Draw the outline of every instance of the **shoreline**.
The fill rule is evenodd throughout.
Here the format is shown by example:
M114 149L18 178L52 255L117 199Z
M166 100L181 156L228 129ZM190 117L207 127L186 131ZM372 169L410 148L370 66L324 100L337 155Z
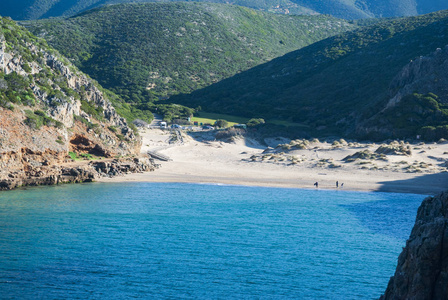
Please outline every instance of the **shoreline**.
M413 183L405 184L393 184L395 181L391 181L386 185L380 182L375 182L357 181L339 188L333 187L328 181L320 181L318 188L313 187L309 180L302 180L299 182L272 180L267 179L243 178L236 179L220 177L208 178L197 176L187 178L173 176L171 177L159 176L158 170L152 172L129 174L122 176L111 178L101 178L94 182L109 183L172 183L187 184L210 185L237 186L277 188L316 190L350 192L380 192L391 193L416 194L426 196L433 196L447 189L448 187L439 184L428 187L421 187L417 186ZM448 174L446 178L448 181Z
M365 162L344 163L344 157L370 148L372 152L380 145L366 144L336 148L322 141L305 149L295 150L284 155L292 155L299 158L299 163L295 164L286 163L283 158L258 159L267 155L266 148L253 140L240 138L230 143L215 141L208 131L193 137L184 134L182 143L172 144L168 142L171 133L157 129L147 129L140 132L143 138L142 155L149 151L156 151L172 159L172 161L162 162L156 161L162 166L152 172L128 174L124 176L109 178L100 178L97 182L142 182L208 184L308 189L316 189L313 184L319 182L319 189L328 190L404 193L427 195L434 195L448 188L448 172L437 164L434 158L447 160L448 144L439 145L433 144L414 146L411 156L388 155L386 159L368 161L369 168L365 167ZM428 165L426 170L415 172L406 172L404 168L400 171L405 162L408 169L413 170L414 166ZM202 139L208 135L210 139ZM336 189L336 181L340 183ZM271 156L278 156L277 152Z

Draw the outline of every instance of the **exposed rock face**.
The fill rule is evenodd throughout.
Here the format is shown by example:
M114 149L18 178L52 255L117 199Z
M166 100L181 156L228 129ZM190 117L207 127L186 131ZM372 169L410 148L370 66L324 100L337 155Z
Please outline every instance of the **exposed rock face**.
M386 292L380 299L383 300L392 299L396 300L403 299L433 300L448 299L448 191L433 197L426 198L418 210L416 221L414 227L403 251L398 258L398 265L395 274L390 280Z
M422 94L433 93L439 96L441 101L448 104L448 46L442 49L438 48L435 52L428 56L423 56L411 62L403 68L399 74L395 77L390 86L390 91L391 97L385 109L395 105L404 97L415 92Z
M12 174L6 179L0 179L0 190L9 190L24 186L51 185L66 183L91 182L101 177L109 177L120 176L131 173L137 173L149 171L153 171L156 167L153 161L148 158L123 158L107 161L93 161L82 165L74 166L69 166L47 165L37 163L34 167L31 163L27 168L17 173Z
M432 53L426 56L422 56L410 62L401 69L390 83L388 93L388 97L384 105L380 111L368 119L361 120L356 129L357 135L369 139L381 140L420 136L424 140L437 140L445 135L443 133L433 134L429 133L422 128L429 126L436 127L445 125L443 118L443 112L427 101L422 100L423 96L430 96L435 99L437 103L448 104L448 45L443 48L439 48Z
M151 161L136 161L132 158L125 161L111 161L106 169L98 167L102 163L73 162L68 155L70 150L78 155L88 154L103 158L118 157L133 157L139 154L141 140L128 125L126 120L117 113L106 95L96 83L74 67L71 63L11 20L0 17L0 190L26 185L55 184L67 182L91 181L100 176L119 175L128 172L137 172L154 169Z

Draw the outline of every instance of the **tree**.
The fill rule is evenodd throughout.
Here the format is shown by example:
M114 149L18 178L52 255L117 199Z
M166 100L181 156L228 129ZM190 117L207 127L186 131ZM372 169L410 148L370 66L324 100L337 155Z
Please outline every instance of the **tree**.
M216 127L223 128L228 127L228 123L227 121L222 119L217 119L219 120L216 120L214 124Z

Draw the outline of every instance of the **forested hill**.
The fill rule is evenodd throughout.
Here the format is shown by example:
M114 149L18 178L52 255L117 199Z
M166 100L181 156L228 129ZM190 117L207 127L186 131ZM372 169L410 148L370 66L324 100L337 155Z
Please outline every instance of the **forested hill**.
M445 9L448 9L448 1L444 0L329 0L235 0L231 1L227 0L195 0L195 2L204 2L227 3L244 6L256 9L284 14L328 14L339 18L352 19L378 17L390 17L409 16L427 13ZM107 4L129 3L142 2L175 2L179 1L192 2L188 0L2 0L0 3L0 15L9 16L17 20L26 20L65 16L72 16L86 10Z
M48 18L52 17L71 16L75 15L79 13L99 6L111 4L121 4L141 2L141 3L154 2L193 2L189 0L2 0L0 3L0 15L7 16L17 20L28 20ZM297 4L295 0L235 0L231 1L227 0L195 0L194 2L223 3L243 6L255 9L284 14L316 14L318 13L306 7Z
M97 80L104 86L123 96L130 103L139 104L147 102L149 98L161 97L179 93L187 93L206 86L284 54L328 37L355 28L346 21L327 16L289 16L267 13L237 6L206 3L178 3L121 4L101 7L67 19L54 19L26 22L25 26L37 35L43 37L54 47L71 60L82 70Z
M327 39L281 57L191 94L172 97L171 101L195 107L199 105L205 110L251 117L261 117L269 119L284 119L299 123L310 132L317 129L316 134L353 134L363 126L363 122L381 111L400 86L396 86L394 91L389 90L393 79L405 65L416 58L432 53L438 48L444 48L448 43L448 10L417 17L411 17L385 22ZM433 76L447 76L448 73L440 73Z
M321 1L311 0L290 0L293 2L301 6L306 7L320 13L332 15L336 17L347 19L390 17L414 16L415 15L424 14L444 9L448 9L448 1L444 0L325 0Z

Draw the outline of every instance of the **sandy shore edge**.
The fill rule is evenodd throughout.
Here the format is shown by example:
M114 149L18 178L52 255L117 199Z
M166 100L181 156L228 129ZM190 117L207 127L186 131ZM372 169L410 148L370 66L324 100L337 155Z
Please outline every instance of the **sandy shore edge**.
M443 168L438 167L434 159L444 159L448 150L448 144L440 145L434 144L416 147L412 155L407 157L388 157L388 165L375 162L378 166L366 168L361 168L359 164L342 164L340 168L333 169L327 166L315 167L321 161L342 162L343 157L359 151L358 147L342 147L337 149L331 148L323 143L316 145L313 150L305 150L297 151L296 155L302 158L304 162L298 165L290 166L280 163L258 162L251 162L249 158L262 155L266 147L243 139L233 143L226 143L214 140L198 140L186 136L182 143L174 144L169 143L170 132L154 129L140 131L143 139L142 155L153 150L170 157L173 161L163 162L157 161L161 167L153 172L134 174L112 178L100 178L98 182L147 182L170 183L214 184L307 189L316 189L314 183L319 182L319 189L350 191L410 193L426 195L433 195L448 188L448 171L440 172ZM397 168L391 168L405 163L411 166L423 163L431 167L423 173L400 172ZM365 149L378 147L378 145L362 145Z
M356 181L352 180L350 184L346 184L342 187L336 188L335 183L341 177L327 177L323 180L319 180L319 189L312 185L316 179L298 178L288 180L275 178L257 178L241 176L237 178L233 177L218 176L214 177L206 176L190 176L186 177L180 174L159 174L162 172L158 171L136 174L129 174L121 177L107 178L101 178L97 182L112 182L116 183L135 182L174 183L202 184L221 185L235 185L259 187L288 188L329 190L340 191L386 192L391 193L406 193L426 195L434 195L447 189L448 187L444 182L448 182L448 176L440 176L435 181L428 182L428 179L416 177L412 178L407 182L395 181L382 182L371 180L364 181L358 180ZM420 185L415 183L420 181Z

